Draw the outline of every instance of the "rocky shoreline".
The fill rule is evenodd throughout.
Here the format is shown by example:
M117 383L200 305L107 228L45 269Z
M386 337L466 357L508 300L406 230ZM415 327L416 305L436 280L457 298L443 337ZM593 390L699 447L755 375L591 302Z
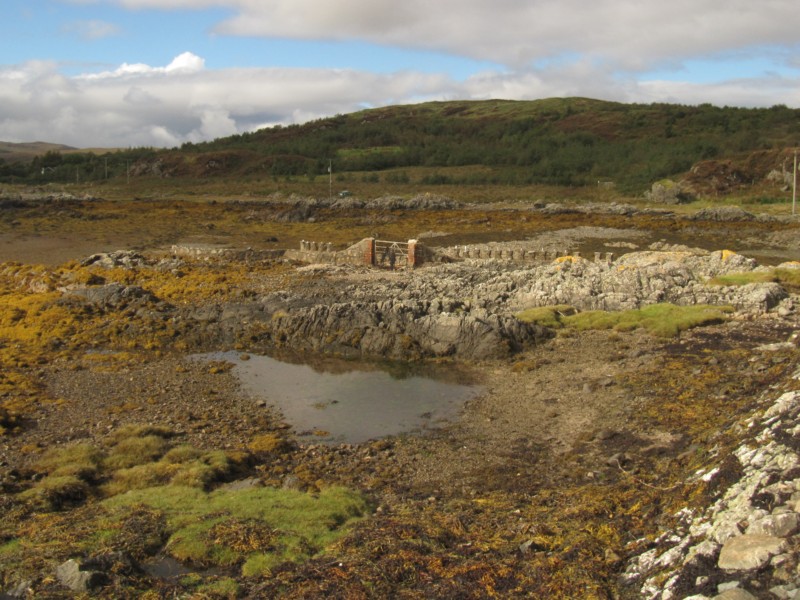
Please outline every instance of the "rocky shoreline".
M293 294L282 291L268 293L253 300L204 305L185 309L161 306L135 287L123 288L117 284L69 287L65 293L86 298L93 304L106 305L132 300L153 313L153 318L169 319L186 330L186 335L230 344L245 337L256 346L369 358L415 359L437 357L454 357L471 360L506 357L546 340L551 333L538 326L523 323L512 317L513 312L537 306L568 304L580 310L625 310L662 302L691 306L696 304L731 305L743 314L761 314L781 305L791 311L794 303L779 283L766 282L737 286L709 286L706 281L719 275L759 271L755 261L728 251L711 252L680 250L631 252L608 264L569 256L545 265L533 266L495 261L470 261L432 266L414 273L385 273L379 277L367 268L320 265L305 268L314 277L314 293ZM155 268L179 268L179 263L161 262ZM338 281L336 285L325 285L324 281Z
M725 598L742 600L765 597L784 599L797 597L800 592L799 560L800 496L800 458L797 441L800 424L800 392L794 390L781 393L771 388L755 401L759 408L757 413L737 426L742 442L733 450L694 474L689 484L700 481L713 485L716 480L725 480L712 504L700 509L685 508L675 514L676 527L662 533L652 542L638 540L631 543L632 547L653 546L630 560L622 578L625 585L639 589L638 596L652 600ZM788 386L786 381L773 387L780 389ZM794 372L792 381L800 379L800 372Z
M210 582L235 581L236 597L384 597L399 593L445 597L522 596L651 598L791 598L798 595L800 465L795 438L800 425L800 359L795 338L797 297L791 285L767 277L739 285L711 284L710 279L731 274L768 275L773 271L740 254L660 245L603 262L568 255L544 264L469 260L429 265L414 271L380 271L344 265L302 265L276 258L244 264L231 256L180 256L148 251L101 253L56 269L6 263L0 273L6 295L20 303L2 325L22 328L13 366L4 376L3 400L20 414L3 413L1 506L14 516L0 536L0 553L26 545L31 519L82 518L103 497L83 488L75 513L39 512L21 500L45 475L35 466L47 449L89 444L106 449L116 432L130 426L165 427L171 437L206 452L221 449L239 462L208 489L235 485L297 490L314 495L329 486L344 485L368 495L374 511L326 556L279 567L268 577L244 577L232 567L207 576ZM268 403L245 395L227 364L201 365L186 358L195 352L233 349L242 353L285 351L371 360L431 361L468 370L487 388L456 420L419 435L403 435L357 445L304 442ZM40 569L26 578L1 571L6 595L68 597L67 581L88 579L80 573L101 573L93 594L111 598L135 588L175 595L190 593L180 584L142 574L138 562L169 550L162 545L135 561L127 555L76 555L72 545L31 561ZM516 317L524 309L567 304L579 311L635 309L666 302L681 306L731 306L730 319L663 340L641 331L564 331ZM43 318L52 319L47 334L28 332ZM799 267L788 263L779 267L790 274Z

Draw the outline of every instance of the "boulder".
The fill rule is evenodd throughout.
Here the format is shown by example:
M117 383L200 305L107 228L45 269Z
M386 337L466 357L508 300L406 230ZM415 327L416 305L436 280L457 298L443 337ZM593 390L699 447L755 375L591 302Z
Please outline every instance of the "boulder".
M760 534L746 534L729 539L723 546L719 556L718 565L722 570L732 571L758 569L767 563L772 556L778 554L784 550L786 544L784 540L773 536Z
M33 592L32 591L33 581L27 580L20 583L5 593L0 593L0 599L2 600L32 597Z
M713 600L756 600L756 596L741 588L736 587L726 590L719 594L713 597Z
M138 286L128 286L117 283L111 283L106 285L92 286L71 286L62 290L65 295L84 298L90 303L106 308L118 308L126 306L132 303L142 304L158 302L157 298L150 292Z
M795 532L800 524L800 516L794 512L787 512L781 514L773 515L769 515L760 519L757 519L750 523L746 532L748 534L764 535L778 537L787 537Z
M645 198L651 202L665 204L677 204L691 200L691 196L682 188L681 184L668 179L665 179L652 184L651 190L645 193Z
M94 590L108 583L108 578L106 574L98 571L87 570L83 570L80 563L74 559L70 559L57 567L56 572L56 579L64 586L75 592L84 593Z
M82 260L80 264L83 266L95 265L110 269L119 267L126 268L142 267L147 265L147 261L144 256L134 251L119 250L108 253L102 253L94 254Z

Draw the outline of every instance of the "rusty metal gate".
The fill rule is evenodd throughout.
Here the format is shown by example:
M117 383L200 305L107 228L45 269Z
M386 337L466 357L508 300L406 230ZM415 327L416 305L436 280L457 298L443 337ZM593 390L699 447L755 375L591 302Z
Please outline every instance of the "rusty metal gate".
M406 242L400 242L380 240L375 240L375 265L381 267L392 269L406 268L408 264L408 248L409 244Z

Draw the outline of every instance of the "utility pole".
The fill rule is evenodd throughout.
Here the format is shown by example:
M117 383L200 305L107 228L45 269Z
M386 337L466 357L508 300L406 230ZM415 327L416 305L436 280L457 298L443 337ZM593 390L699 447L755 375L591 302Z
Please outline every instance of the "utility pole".
M797 181L797 149L795 146L794 154L793 177L793 185L792 208L792 215L796 215L796 203Z

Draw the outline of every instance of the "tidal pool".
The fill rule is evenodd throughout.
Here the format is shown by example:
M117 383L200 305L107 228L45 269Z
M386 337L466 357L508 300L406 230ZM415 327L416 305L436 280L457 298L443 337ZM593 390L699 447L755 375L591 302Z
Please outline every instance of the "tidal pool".
M330 359L315 359L313 363L251 355L243 357L234 352L205 355L209 360L227 360L235 365L233 371L248 394L278 408L299 437L327 443L359 443L372 439L409 432L420 432L434 428L456 417L465 402L481 393L481 388L469 381L465 373L450 369L417 367L398 363L376 364Z

